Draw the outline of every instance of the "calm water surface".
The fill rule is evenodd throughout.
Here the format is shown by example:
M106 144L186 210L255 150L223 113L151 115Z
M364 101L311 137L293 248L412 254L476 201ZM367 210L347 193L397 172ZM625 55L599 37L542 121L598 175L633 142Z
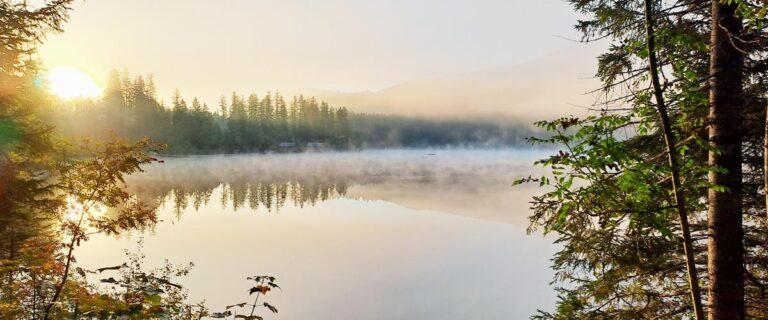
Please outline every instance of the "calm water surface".
M556 248L539 234L526 235L529 196L535 191L533 187L511 187L512 180L532 173L531 162L542 154L530 151L409 150L306 154L221 156L172 158L128 179L129 191L158 207L163 221L153 230L114 237L96 237L79 249L79 265L90 268L119 264L125 260L124 249L134 250L138 239L142 239L148 266L160 266L166 258L176 264L195 262L190 276L177 280L187 287L193 300L205 300L212 311L221 311L225 305L249 301L247 275L274 274L284 291L272 291L267 299L281 310L277 316L267 315L266 319L525 319L538 309L550 310L556 297L550 285L549 259Z

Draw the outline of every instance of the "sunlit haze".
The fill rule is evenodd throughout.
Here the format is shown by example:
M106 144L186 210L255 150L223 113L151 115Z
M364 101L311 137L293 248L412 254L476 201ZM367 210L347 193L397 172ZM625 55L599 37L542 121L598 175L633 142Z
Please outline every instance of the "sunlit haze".
M66 99L82 97L98 97L103 91L90 76L82 71L71 67L55 67L46 73L45 77L51 92L56 96Z
M127 68L133 74L155 74L160 96L167 101L176 87L186 96L196 96L213 105L221 94L228 94L234 90L244 93L280 90L289 93L310 92L319 95L341 92L377 91L401 83L518 65L553 54L566 55L563 50L575 46L568 38L577 38L572 28L576 16L565 1L557 0L525 1L521 0L377 1L334 0L321 2L305 0L221 1L142 0L132 1L102 0L75 3L71 19L63 34L52 35L39 52L46 65L74 66L98 77L98 82L103 83L110 70ZM587 71L575 75L564 74L568 81L592 75ZM563 106L575 101L564 99L556 105ZM583 63L591 62L591 57L584 57ZM330 103L348 103L344 100L334 101ZM570 60L571 64L578 65L580 61Z
M768 121L767 114L768 0L708 1L673 0L0 0L0 265L0 319L130 319L361 320L438 319L442 320L615 319L768 320L768 237Z

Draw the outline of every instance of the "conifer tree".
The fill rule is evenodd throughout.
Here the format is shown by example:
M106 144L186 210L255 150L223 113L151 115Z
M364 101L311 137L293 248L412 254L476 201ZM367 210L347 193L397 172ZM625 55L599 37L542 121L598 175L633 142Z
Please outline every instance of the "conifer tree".
M220 110L220 116L225 119L229 117L229 114L227 102L225 97L223 96L225 95L221 95L218 103Z
M260 102L258 96L255 94L251 94L248 96L247 107L248 119L252 122L257 122L259 118L259 114Z
M576 24L585 41L603 39L611 44L599 58L597 73L603 83L604 100L595 105L596 112L584 117L567 117L538 123L553 134L531 141L562 146L563 150L537 163L551 168L553 176L524 179L553 189L533 198L532 227L556 234L563 247L553 259L561 298L554 313L541 312L536 319L586 319L693 318L695 309L690 288L695 286L682 249L685 237L676 214L682 204L690 212L691 234L694 270L707 271L708 275L697 280L707 292L709 319L768 319L765 303L766 268L764 263L766 248L765 200L758 186L763 186L765 119L765 57L768 47L764 20L748 28L741 27L752 8L763 7L761 1L637 1L568 0L585 17ZM653 30L648 31L642 18L645 5L653 7ZM671 175L679 168L680 192L685 195L675 200ZM668 107L668 130L657 115L661 103ZM679 167L664 161L668 153L679 156ZM655 68L660 76L656 85L648 86ZM665 148L664 137L676 137L674 145ZM657 68L648 67L654 51L657 55ZM657 40L656 50L649 49L648 38Z

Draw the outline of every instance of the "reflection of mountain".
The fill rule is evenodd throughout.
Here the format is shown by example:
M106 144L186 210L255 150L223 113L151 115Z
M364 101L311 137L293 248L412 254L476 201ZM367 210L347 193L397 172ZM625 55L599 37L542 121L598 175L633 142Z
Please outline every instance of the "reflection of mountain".
M473 188L466 188L460 185L450 184L402 184L387 183L372 185L360 185L349 188L346 197L388 201L411 209L435 211L459 215L474 218L525 225L526 218L533 189L526 186L511 188L510 183L486 185L482 190Z
M171 201L178 212L189 206L196 208L211 201L239 209L261 209L274 212L287 204L303 207L331 199L344 198L387 201L411 208L438 211L497 221L520 222L526 216L517 211L526 211L529 192L525 190L514 190L509 186L512 180L528 173L530 153L505 151L379 151L373 152L193 157L168 159L166 163L147 168L147 172L130 177L128 181L129 190L145 201L154 202Z

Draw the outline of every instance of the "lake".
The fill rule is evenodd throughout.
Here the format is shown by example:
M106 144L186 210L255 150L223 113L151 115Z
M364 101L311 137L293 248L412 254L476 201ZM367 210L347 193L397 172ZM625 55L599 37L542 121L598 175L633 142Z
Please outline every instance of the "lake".
M266 299L280 309L277 316L260 312L267 319L526 319L538 309L550 310L556 301L549 260L557 247L539 233L526 234L529 197L537 191L535 186L510 186L513 180L533 173L531 163L544 152L512 150L384 150L357 152L213 156L168 158L127 179L128 191L158 208L162 221L152 230L115 236L96 236L78 249L78 265L88 268L110 266L125 262L124 249L135 250L141 238L147 266L160 266L166 258L174 264L195 263L190 275L176 280L188 288L192 301L205 300L211 311L223 311L224 306L252 300L247 291L252 285L245 277L263 274L274 275L282 289L270 292Z

